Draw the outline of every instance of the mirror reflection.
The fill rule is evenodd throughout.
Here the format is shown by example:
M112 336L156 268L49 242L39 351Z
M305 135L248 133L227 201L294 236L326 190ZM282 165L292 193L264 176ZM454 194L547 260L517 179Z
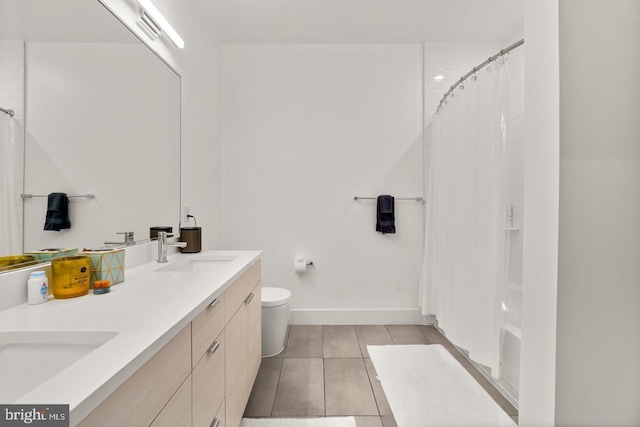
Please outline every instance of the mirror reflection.
M134 232L134 241L148 239L151 226L170 226L177 231L180 211L180 77L158 57L97 0L0 0L0 107L16 111L13 117L0 112L0 147L2 155L0 193L0 256L53 248L98 248L109 242L124 241L124 236L116 232ZM68 197L68 220L71 226L58 231L44 230L53 207L48 197L52 193L65 193ZM91 194L96 198L78 197Z

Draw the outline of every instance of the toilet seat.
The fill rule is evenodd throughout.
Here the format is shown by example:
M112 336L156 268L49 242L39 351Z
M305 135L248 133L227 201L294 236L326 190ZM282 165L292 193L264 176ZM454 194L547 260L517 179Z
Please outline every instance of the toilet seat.
M287 303L291 300L291 292L288 290L283 288L267 287L261 287L261 307L277 307L283 305Z

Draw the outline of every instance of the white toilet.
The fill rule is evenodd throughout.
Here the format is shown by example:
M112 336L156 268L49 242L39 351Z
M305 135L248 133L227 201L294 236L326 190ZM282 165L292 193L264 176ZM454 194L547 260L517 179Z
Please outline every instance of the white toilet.
M283 351L290 311L291 292L287 289L270 287L261 287L261 294L262 318L262 357L269 357L274 356Z

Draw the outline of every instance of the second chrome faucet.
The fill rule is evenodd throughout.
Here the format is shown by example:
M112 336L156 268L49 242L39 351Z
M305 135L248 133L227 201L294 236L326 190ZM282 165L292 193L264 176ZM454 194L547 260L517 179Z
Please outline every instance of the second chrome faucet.
M167 247L176 247L183 248L187 246L187 242L167 242L167 232L161 231L158 234L158 256L157 263L167 263Z

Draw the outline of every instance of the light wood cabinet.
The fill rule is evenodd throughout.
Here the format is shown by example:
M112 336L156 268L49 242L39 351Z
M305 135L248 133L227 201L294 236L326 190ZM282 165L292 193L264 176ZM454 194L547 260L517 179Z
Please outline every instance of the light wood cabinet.
M224 401L223 401L210 427L226 427L226 406Z
M247 307L243 304L227 324L225 328L225 334L227 342L226 365L226 416L229 426L235 426L239 425L245 408L247 395L246 391L248 380L248 356L247 345L248 341L247 328Z
M248 313L247 311L248 345L248 371L249 375L248 382L248 393L250 393L256 378L259 370L262 358L261 339L262 335L261 324L261 285L259 282L252 291L254 297L247 305Z
M229 322L238 309L245 303L247 298L256 284L260 282L261 274L261 262L259 260L246 272L235 281L225 292L225 321Z
M251 287L242 303L225 327L225 333L227 341L226 386L226 418L229 426L235 426L239 425L261 362L261 315L260 282Z
M192 322L179 333L80 423L80 427L107 426L148 426L239 427L261 360L261 266L259 260L215 300L194 318Z
M210 427L217 412L225 397L225 354L226 350L225 333L221 332L211 344L205 355L201 358L193 371L193 427Z
M167 427L190 426L192 422L192 377L190 374L171 399L152 423L150 427Z
M213 300L192 322L192 366L195 367L198 362L207 351L214 341L220 334L223 330L225 325L225 309L224 307L225 295L224 293Z
M83 427L104 426L149 426L185 380L191 371L190 363L191 335L191 324L189 324L161 349L102 403L78 424Z

